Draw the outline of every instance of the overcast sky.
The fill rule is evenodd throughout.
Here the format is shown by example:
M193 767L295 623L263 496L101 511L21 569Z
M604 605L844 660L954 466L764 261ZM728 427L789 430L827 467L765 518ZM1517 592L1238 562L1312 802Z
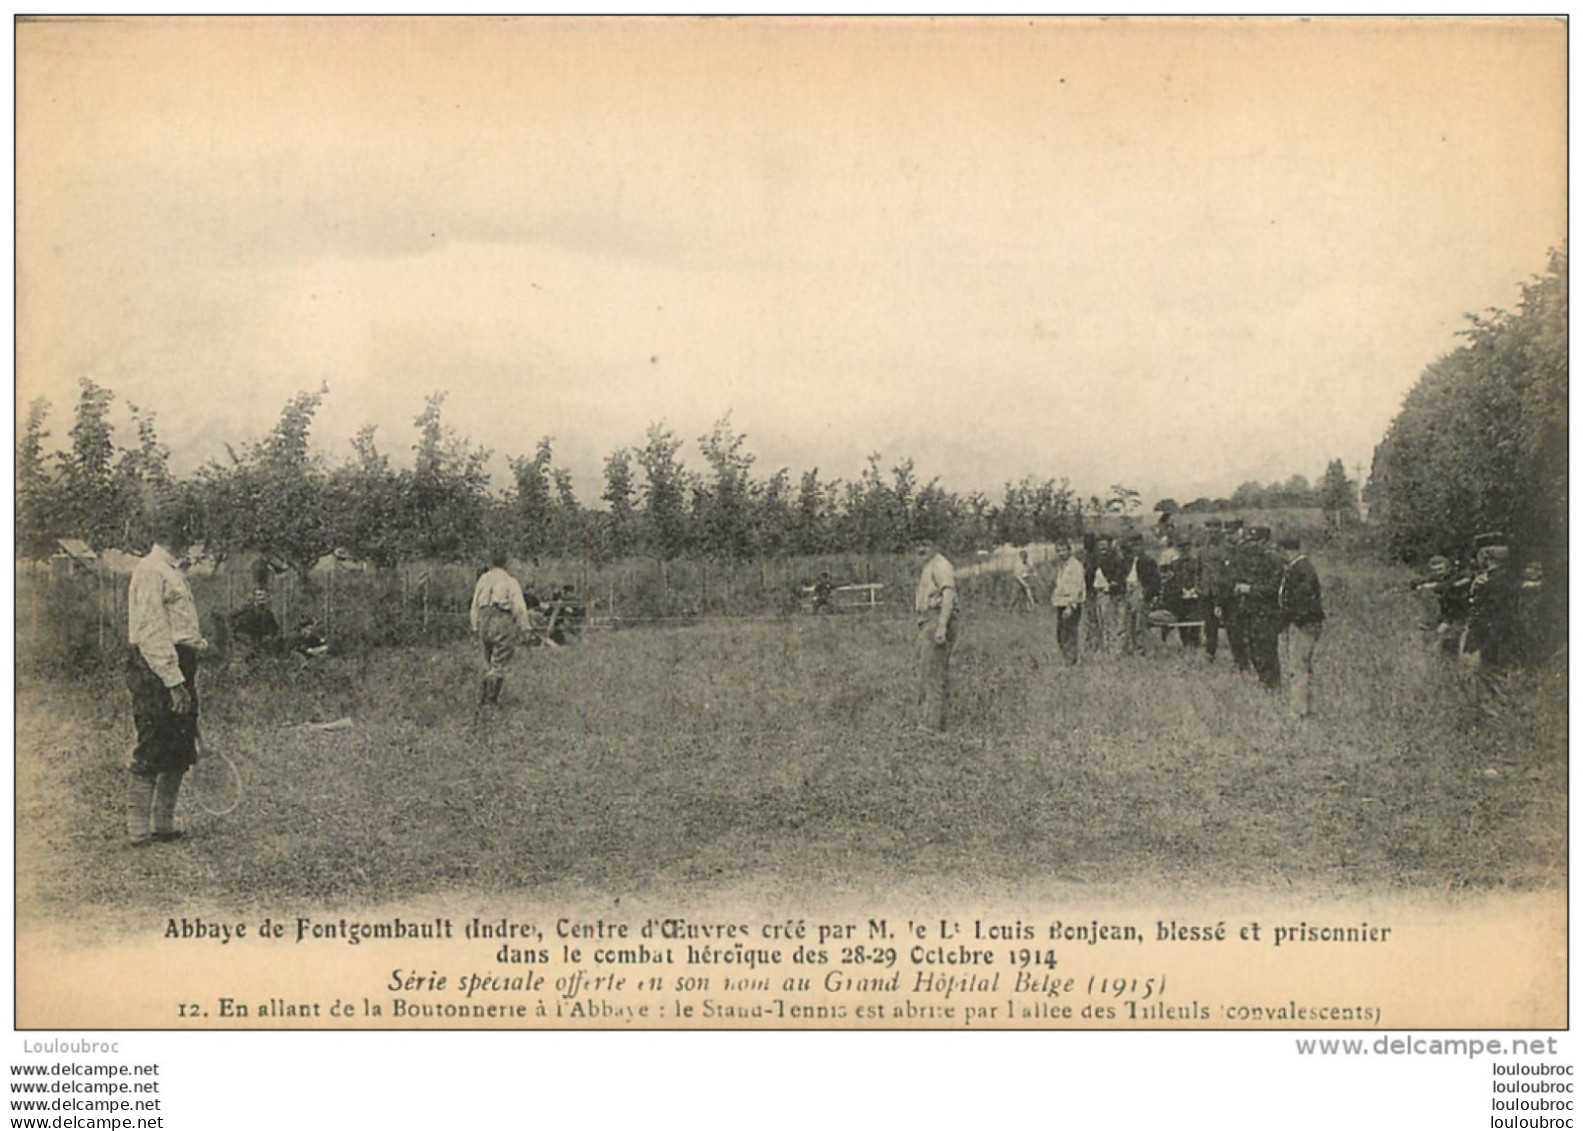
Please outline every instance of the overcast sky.
M1565 234L1565 26L1560 22L1349 21L488 22L69 22L18 26L18 406L47 395L61 444L81 374L153 412L182 472L269 428L290 395L328 383L316 439L334 461L363 423L397 459L408 456L425 393L446 389L449 423L497 453L495 486L508 482L504 459L551 435L584 500L597 500L602 457L662 419L689 445L728 411L766 475L781 466L852 478L875 450L965 493L1026 475L1066 478L1085 496L1122 482L1152 498L1226 494L1246 479L1318 478L1330 457L1364 464L1423 366L1456 345L1463 312L1509 305Z

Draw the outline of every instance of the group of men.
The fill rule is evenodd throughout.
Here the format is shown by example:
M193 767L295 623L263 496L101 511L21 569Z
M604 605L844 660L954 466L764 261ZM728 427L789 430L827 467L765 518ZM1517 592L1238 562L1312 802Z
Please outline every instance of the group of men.
M1432 631L1433 649L1448 662L1459 662L1471 670L1476 705L1485 716L1499 716L1507 699L1509 676L1516 669L1542 665L1558 649L1564 622L1539 562L1528 562L1519 578L1512 565L1509 539L1501 532L1487 532L1474 538L1472 565L1459 569L1447 555L1436 555L1429 560L1429 576L1412 582L1412 588L1433 600L1435 617Z
M1299 719L1313 715L1312 666L1325 615L1317 572L1295 536L1274 543L1269 526L1245 526L1241 519L1208 519L1204 526L1204 546L1168 528L1162 530L1158 557L1150 551L1141 532L1118 538L1095 533L1057 548L1056 578L1048 600L1055 610L1057 643L1067 662L1076 664L1083 652L1149 655L1175 631L1184 650L1202 649L1212 663L1224 628L1236 669L1254 673L1272 693L1285 688L1289 712ZM954 570L937 544L921 547L924 560L915 597L920 632L916 640L920 728L931 733L945 730L949 698L949 660L959 626ZM1033 604L1037 575L1023 551L1014 572L1016 604Z
M1138 532L1119 538L1094 534L1057 548L1056 577L1048 599L1055 610L1058 648L1070 664L1084 653L1150 654L1175 631L1184 650L1200 650L1214 662L1223 629L1237 670L1253 672L1269 691L1286 691L1288 711L1299 719L1313 715L1311 671L1324 620L1320 578L1294 536L1273 543L1270 528L1209 518L1200 547L1189 536L1163 530L1157 557ZM129 840L138 847L181 839L173 821L181 782L198 754L197 656L208 648L181 562L189 541L180 516L162 515L155 520L154 545L133 571L129 592L127 678L136 732L126 809ZM1489 533L1476 540L1476 568L1458 572L1444 556L1430 561L1430 576L1413 584L1437 603L1436 649L1471 665L1480 706L1493 715L1506 697L1506 673L1542 652L1556 624L1540 572L1532 566L1517 578L1504 536ZM506 554L496 551L475 585L469 616L485 666L479 704L498 704L508 665L520 640L536 633L550 644L565 643L576 633L585 613L571 586L562 586L546 603L530 598L508 570ZM920 544L920 572L915 592L918 728L934 736L945 732L950 715L950 661L960 630L960 606L954 568L937 543ZM1016 575L1019 590L1031 597L1038 577L1023 553ZM539 608L547 625L534 624L531 608Z

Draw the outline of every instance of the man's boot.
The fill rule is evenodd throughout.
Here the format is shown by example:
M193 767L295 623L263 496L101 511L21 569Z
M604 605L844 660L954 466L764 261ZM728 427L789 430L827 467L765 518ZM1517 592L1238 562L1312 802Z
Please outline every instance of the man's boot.
M128 836L132 845L138 848L151 843L150 817L155 785L154 780L135 774L129 774L126 798L126 819Z

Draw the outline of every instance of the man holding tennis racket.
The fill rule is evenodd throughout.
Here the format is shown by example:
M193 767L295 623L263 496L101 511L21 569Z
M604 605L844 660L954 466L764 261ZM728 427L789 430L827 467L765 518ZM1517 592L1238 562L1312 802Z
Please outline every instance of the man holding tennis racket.
M167 507L155 513L153 528L154 545L135 568L129 584L127 678L137 739L132 755L127 803L127 825L130 842L135 847L181 839L184 834L174 827L175 808L183 777L196 760L198 725L198 695L195 681L199 654L209 646L200 633L198 612L187 579L179 567L189 542L184 513Z

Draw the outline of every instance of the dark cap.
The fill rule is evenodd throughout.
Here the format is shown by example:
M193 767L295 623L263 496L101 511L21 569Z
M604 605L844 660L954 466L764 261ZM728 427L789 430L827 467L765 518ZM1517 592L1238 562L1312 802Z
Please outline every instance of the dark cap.
M1269 541L1271 537L1272 532L1270 527L1263 525L1256 525L1248 528L1247 534L1250 539L1256 541Z
M1492 531L1478 534L1474 540L1474 549L1479 550L1494 546L1508 546L1508 539L1504 533Z
M1231 518L1224 521L1224 529L1228 531L1241 530L1244 526L1244 521L1240 518Z
M1226 523L1221 519L1216 517L1206 519L1203 524L1206 529L1217 530L1222 529Z

